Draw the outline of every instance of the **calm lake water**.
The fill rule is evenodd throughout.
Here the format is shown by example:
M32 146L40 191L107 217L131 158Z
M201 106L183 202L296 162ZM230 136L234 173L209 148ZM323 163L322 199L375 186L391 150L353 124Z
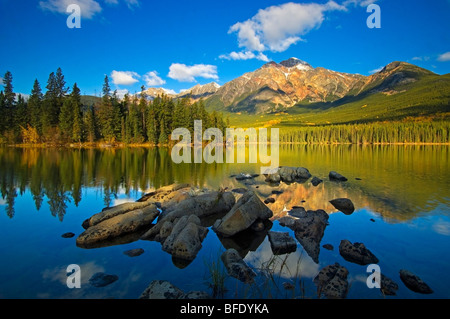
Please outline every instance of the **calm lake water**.
M338 248L342 239L363 243L378 257L382 273L398 283L397 296L386 298L450 298L450 148L446 146L317 146L292 145L280 148L280 166L304 166L325 182L314 188L309 181L272 188L264 182L264 176L255 178L254 183L262 199L269 196L272 190L283 191L270 206L274 214L272 230L288 232L293 236L293 231L279 225L277 219L293 206L303 206L308 210L324 209L331 216L321 244L332 244L335 250L321 248L318 265L311 259L298 242L297 251L287 256L273 257L267 236L220 241L214 232L210 230L196 259L187 266L174 263L170 255L162 251L160 243L130 238L128 243L93 249L83 249L75 246L76 237L83 231L82 222L105 207L136 200L149 190L174 183L187 183L203 188L217 189L222 186L231 189L247 186L229 176L241 173L259 174L261 164L174 164L167 149L121 149L93 150L0 148L0 256L0 298L138 298L152 280L168 280L185 291L204 290L210 293L208 264L218 262L220 254L228 247L238 248L248 264L259 274L255 285L247 286L228 276L226 280L226 298L289 298L293 297L317 298L316 287L312 280L323 267L338 262L349 270L349 298L383 298L379 290L366 287L367 267L348 262L340 256ZM399 269L408 269L423 279L435 292L430 295L421 295L408 290L399 278ZM69 289L66 285L66 267L76 263L81 267L82 289ZM119 280L101 289L91 286L87 280L97 271L117 275ZM351 215L345 215L332 207L328 201L340 197L351 198L357 210ZM329 182L327 175L332 169L349 178L347 183ZM132 259L122 253L128 249L143 248L145 253ZM259 270L269 266L275 274L275 282L266 279ZM283 282L295 283L296 291L284 290ZM74 232L74 238L61 238L65 232Z

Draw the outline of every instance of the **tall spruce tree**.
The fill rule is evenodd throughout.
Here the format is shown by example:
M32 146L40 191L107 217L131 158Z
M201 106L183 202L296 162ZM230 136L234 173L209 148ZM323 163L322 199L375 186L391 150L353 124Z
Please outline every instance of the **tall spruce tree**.
M30 119L30 125L35 128L36 128L39 133L42 133L41 119L42 105L43 96L41 88L39 83L37 79L35 79L29 100L28 101L28 107Z
M13 83L12 85L13 77L11 71L7 71L4 76L3 81L4 90L3 92L4 96L3 101L3 110L2 117L4 117L4 129L9 130L13 129L14 119L14 115L16 103L16 95L13 90Z

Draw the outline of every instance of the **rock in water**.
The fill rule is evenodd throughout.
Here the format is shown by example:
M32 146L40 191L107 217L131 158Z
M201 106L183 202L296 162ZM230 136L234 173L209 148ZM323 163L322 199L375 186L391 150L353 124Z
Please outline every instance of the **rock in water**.
M348 270L344 267L337 263L333 264L335 265L330 265L323 268L319 273L313 280L316 285L318 289L319 295L324 295L328 299L342 299L346 298L348 291L348 280L347 282Z
M256 273L248 266L235 249L228 249L220 256L226 268L229 275L245 283L253 283Z
M316 187L317 186L321 183L323 182L323 180L317 177L313 177L311 181L312 185Z
M347 181L348 179L340 174L334 171L331 171L329 174L329 179L335 181Z
M344 198L339 198L337 199L331 200L330 203L337 209L347 215L349 215L353 213L355 209L354 205L350 199Z
M274 255L281 255L291 253L296 251L297 247L297 245L294 239L290 236L288 232L281 232L269 231L268 236L272 251Z
M379 261L377 257L361 243L357 243L353 244L347 240L342 240L339 247L339 251L342 257L346 260L360 265L377 264Z
M141 248L137 248L139 249L134 249L125 251L124 254L130 257L136 257L142 255L144 252L145 251Z
M237 233L247 229L258 219L262 220L266 220L272 217L273 215L272 211L264 204L254 192L249 191L240 198L233 207L223 218L216 221L213 226L214 231L225 237L229 237L234 235Z
M192 291L185 294L182 290L172 284L168 281L160 280L153 280L150 284L144 291L138 299L208 299L212 298L205 292L201 291Z
M69 232L62 234L61 237L64 238L72 238L76 235L75 234L71 232Z
M169 253L176 258L188 261L194 260L202 246L202 242L208 232L208 228L202 227L200 219L194 215L187 215L180 218L177 223L173 227L171 233L164 242L162 248L165 251Z
M161 240L159 239L161 229L166 222L170 222L172 223L177 219L187 215L195 215L200 218L207 217L207 216L225 214L235 205L235 196L230 192L212 192L186 199L171 207L159 218L157 224L144 234L141 238L145 240Z
M401 271L400 269L400 277L402 281L405 285L406 287L415 292L423 294L432 294L433 290L420 278L418 276L407 270L402 269Z
M144 227L149 227L159 214L159 211L155 205L151 204L143 208L127 212L102 221L86 229L83 233L79 235L76 241L77 246L86 248L99 242L108 240L127 234L134 232Z
M92 286L97 287L104 287L111 284L119 279L117 275L111 275L100 272L97 273L95 273L89 280L89 282Z
M328 214L322 210L315 211L310 211L297 215L297 219L287 216L280 219L279 220L280 225L288 227L294 231L295 236L305 250L315 263L318 263L318 258L320 251L320 243L323 237L325 229L328 224Z
M391 279L382 274L381 275L381 282L380 284L381 292L385 295L395 296L398 289L399 288L397 283L396 283Z

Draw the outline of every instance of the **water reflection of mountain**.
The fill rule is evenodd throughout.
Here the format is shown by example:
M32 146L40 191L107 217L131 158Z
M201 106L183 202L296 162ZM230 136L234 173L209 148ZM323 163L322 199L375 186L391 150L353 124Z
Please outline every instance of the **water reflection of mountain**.
M433 210L439 204L449 200L447 192L450 187L450 167L449 158L450 148L445 146L366 146L344 145L325 146L315 145L283 145L280 150L280 166L306 166L313 175L322 178L325 182L314 188L310 183L283 184L276 188L272 188L265 183L263 176L256 178L254 184L249 186L260 194L263 199L270 196L276 197L276 202L269 205L277 216L282 216L284 208L289 209L293 206L302 206L308 209L323 209L329 213L336 211L328 201L335 198L346 197L353 201L357 209L367 207L390 221L403 221ZM105 206L110 206L120 192L134 198L139 197L142 191L178 182L186 182L196 186L213 188L224 187L234 188L246 186L228 176L240 173L259 173L260 164L176 164L172 162L169 150L164 148L146 149L142 148L101 150L95 149L0 148L0 192L7 215L13 218L15 200L27 191L32 194L37 211L46 201L52 214L63 220L69 201L77 206L82 199L83 189L90 188L102 191ZM348 178L349 182L338 184L329 181L327 177L330 170L336 170ZM275 189L283 191L279 196L270 194Z

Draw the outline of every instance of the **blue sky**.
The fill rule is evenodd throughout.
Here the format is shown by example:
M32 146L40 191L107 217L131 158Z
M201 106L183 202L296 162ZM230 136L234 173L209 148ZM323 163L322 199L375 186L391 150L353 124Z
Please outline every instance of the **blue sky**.
M419 1L415 0L323 0L294 2L266 0L171 1L135 0L0 0L0 77L8 70L13 74L15 91L28 94L36 77L45 89L49 73L61 67L68 86L76 82L84 94L100 94L105 74L110 77L112 89L134 93L142 86L162 87L178 92L198 84L204 84L214 81L221 85L247 72L255 70L270 60L279 62L292 56L308 62L314 67L323 67L338 71L368 75L392 61L407 61L441 74L450 73L450 0ZM371 2L379 5L381 12L381 29L367 28L367 7ZM68 29L66 22L70 13L66 13L67 6L74 3L81 7L81 28Z

